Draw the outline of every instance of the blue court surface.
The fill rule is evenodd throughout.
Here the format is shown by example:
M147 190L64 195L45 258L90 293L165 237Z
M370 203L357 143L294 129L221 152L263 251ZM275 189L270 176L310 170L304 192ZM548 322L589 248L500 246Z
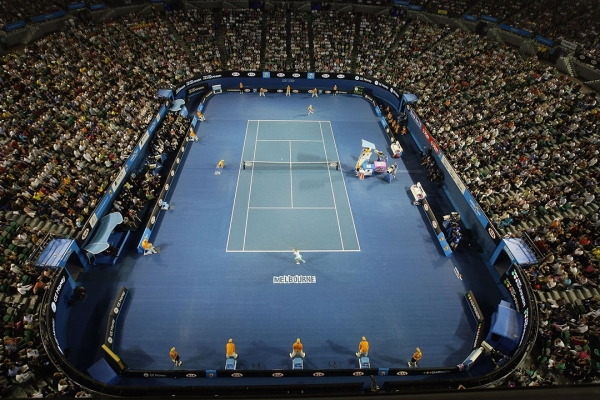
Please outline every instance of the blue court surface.
M171 369L170 348L176 346L184 363L182 369L224 369L225 345L233 337L238 350L237 369L291 369L289 353L296 338L301 338L307 358L304 360L304 369L358 367L355 355L361 336L367 336L371 367L405 367L416 347L422 348L421 367L455 366L469 354L474 335L463 296L472 289L485 313L491 311L503 296L476 251L457 251L452 258L445 257L421 208L412 204L410 186L420 180L438 219L453 210L442 190L427 181L417 149L411 137L403 137L404 157L395 160L391 158L389 142L370 103L357 96L323 96L311 99L308 95L262 97L250 94L225 93L212 97L205 106L206 121L197 129L200 140L191 144L167 199L174 209L162 213L150 241L160 248L159 254L145 257L133 251L115 266L80 273L77 282L87 286L88 301L73 308L69 323L70 360L81 369L86 369L101 356L100 348L112 299L122 285L131 290L124 312L120 317L114 350L132 369ZM355 166L361 151L361 139L368 140L390 156L390 161L398 161L399 169L395 180L388 183L380 176L356 178ZM295 265L292 247L298 247L307 263ZM309 101L316 112L310 116L305 115ZM215 168L220 159L226 160L224 169Z
M289 251L293 247L309 251L356 251L360 249L347 194L342 170L338 168L339 160L330 121L249 121L244 142L243 158L238 179L227 247L227 251Z

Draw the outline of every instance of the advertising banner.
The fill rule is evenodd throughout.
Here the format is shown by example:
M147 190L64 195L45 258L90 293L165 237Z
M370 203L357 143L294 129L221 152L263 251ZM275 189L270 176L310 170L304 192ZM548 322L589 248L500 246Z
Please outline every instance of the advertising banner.
M519 267L513 264L500 279L507 289L513 301L516 311L522 313L524 317L523 326L519 346L521 346L523 339L527 335L528 327L530 323L529 318L529 313L530 301L529 296L526 292L525 285L529 284L526 280L521 277L524 275L519 272Z
M34 22L42 22L53 19L65 16L67 11L63 10L59 10L61 11L58 11L42 15L35 16L30 19Z
M570 50L574 50L573 51L577 49L577 44L565 40L561 40L561 41L560 45Z
M483 325L485 320L482 312L478 304L472 291L470 290L465 294L465 298L475 320L475 336L473 342L472 348L476 348L480 346L482 341L483 341L482 332Z
M63 352L59 338L60 334L57 334L57 320L59 312L64 312L68 300L61 297L68 283L69 275L65 268L61 268L56 271L55 281L57 283L53 288L52 296L50 300L49 314L51 330L51 338L54 342L58 350L62 353Z
M86 3L84 2L79 2L77 3L72 3L67 5L68 10L74 10L84 8L86 7Z
M553 47L554 46L554 42L551 40L546 38L539 35L536 35L535 38L536 41L549 47Z
M494 23L496 23L498 22L498 18L491 16L485 15L481 15L481 18L482 20Z
M352 80L360 82L365 82L379 87L387 91L397 98L401 99L401 94L389 84L369 77L354 74L338 73L293 72L274 72L234 71L224 71L209 75L200 75L181 83L174 91L176 95L187 88L188 92L192 90L191 85L195 88L197 84L217 79L237 77L242 78L269 78L272 80L279 78L282 83L292 82L296 79L338 80ZM224 90L232 92L240 90L236 88L227 88ZM244 91L249 92L251 88L246 87ZM261 84L257 81L256 86ZM332 82L332 88L335 83ZM340 90L338 93L343 94Z
M17 21L12 23L6 24L4 28L8 32L15 30L20 29L25 27L25 21L21 20L22 21Z
M105 339L105 345L112 350L114 341L117 320L123 307L128 293L128 289L123 286L120 289L109 313L107 329Z

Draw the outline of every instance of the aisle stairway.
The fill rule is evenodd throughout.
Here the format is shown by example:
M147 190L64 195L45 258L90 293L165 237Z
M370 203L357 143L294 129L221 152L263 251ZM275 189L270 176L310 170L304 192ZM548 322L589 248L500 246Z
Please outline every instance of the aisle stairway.
M351 55L352 56L349 72L355 73L356 69L357 59L357 55L361 40L361 30L360 28L363 16L363 13L356 13L355 24L355 29L353 47Z
M261 16L261 22L262 22L260 51L260 57L259 70L264 70L265 66L266 41L267 32L268 32L267 20L268 18L266 13L262 11Z
M167 17L164 20L168 28L172 38L176 43L182 47L188 56L191 61L193 58L193 53L190 48L186 41L181 37L177 31L175 26L171 20Z
M308 12L307 15L308 32L309 46L310 68L311 72L315 70L314 44L314 35L312 22L313 20L313 16L312 12Z
M293 59L291 47L291 17L292 19L291 11L291 7L288 7L286 14L286 54L285 71L291 70L293 63Z
M228 53L226 52L225 39L225 25L223 22L223 16L220 8L214 8L212 9L215 22L215 37L217 46L219 50L222 65L223 69L227 69L226 66L229 59Z

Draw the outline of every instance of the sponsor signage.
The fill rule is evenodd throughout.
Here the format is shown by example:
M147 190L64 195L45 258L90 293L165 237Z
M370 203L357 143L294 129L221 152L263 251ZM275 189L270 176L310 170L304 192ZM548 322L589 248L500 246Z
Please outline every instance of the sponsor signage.
M535 38L536 41L549 47L553 47L555 42L547 38L543 37L539 35L536 35Z
M460 178L453 167L448 160L444 155L441 159L442 163L457 186L462 194L467 190L465 185Z
M504 284L507 288L513 299L515 306L516 311L522 312L528 308L528 304L527 297L523 284L514 264L510 268L504 275L502 280Z
M482 337L483 325L485 321L483 314L478 304L472 291L470 291L465 294L465 298L474 317L476 322L476 328L475 335L472 348L476 348L481 345Z
M187 100L191 99L192 97L201 93L207 90L208 86L207 84L201 84L203 85L196 86L189 89L188 90L186 96L187 96ZM236 91L238 90L233 90Z
M520 339L519 346L520 346L526 335L529 325L529 298L524 285L528 284L522 280L518 270L519 267L513 264L502 277L502 281L509 292L515 306L515 310L522 313L524 318L523 323L523 328Z
M442 233L440 226L437 222L436 218L428 203L427 199L423 199L422 202L423 208L425 211L429 220L430 220L433 229L434 229L436 236Z
M42 22L53 19L65 16L67 11L63 10L59 10L61 11L58 11L46 14L35 16L30 19L34 22Z
M8 32L15 30L20 29L25 27L25 21L21 20L16 22L10 23L5 25L5 30Z
M477 17L472 15L466 14L464 14L463 17L463 19L474 22L475 22L479 19Z
M80 2L76 3L72 3L67 5L67 8L70 10L72 10L84 8L86 7L86 3L84 2Z
M574 50L573 51L577 49L577 44L573 43L569 41L563 40L562 39L560 45L570 50Z
M502 23L498 25L502 29L525 37L529 37L531 36L531 32L524 30L505 24Z
M91 11L103 9L105 8L105 4L103 3L99 4L91 4L89 7Z
M57 283L53 290L50 306L50 314L51 332L51 336L58 350L63 354L58 338L56 331L56 325L57 314L59 310L58 304L66 284L68 278L68 274L65 268L60 268L57 273L55 278ZM63 308L60 308L60 311L63 311Z
M273 284L295 284L316 283L316 276L296 275L285 275L281 276L273 276Z
M421 125L421 130L423 134L429 143L434 153L440 157L441 157L441 151L437 143L426 127L425 125Z
M107 330L105 338L105 344L108 348L112 350L113 346L116 327L117 320L124 305L126 297L127 297L128 291L123 285L119 290L119 291L109 314L108 321Z
M232 77L261 78L281 78L283 82L294 82L294 79L336 79L351 80L368 83L382 88L392 93L395 97L400 98L401 96L390 84L376 80L372 78L358 75L352 75L341 73L336 74L311 72L293 72L293 73L261 71L248 71L244 72L236 71L225 71L217 73L199 76L181 83L174 91L175 96L187 89L187 95L204 89L199 89L193 90L188 88L204 81ZM224 90L233 92L239 90L239 88L227 88ZM339 94L349 94L348 92L338 91ZM250 92L250 89L245 88L245 92Z
M409 105L406 105L406 109L407 109L410 116L418 127L421 129L422 125L420 119L413 108Z
M111 190L114 192L116 192L126 175L126 170L123 166L123 168L121 168L115 180L112 184L111 186Z
M481 15L481 18L482 20L494 23L497 23L498 21L499 20L495 17L486 15Z

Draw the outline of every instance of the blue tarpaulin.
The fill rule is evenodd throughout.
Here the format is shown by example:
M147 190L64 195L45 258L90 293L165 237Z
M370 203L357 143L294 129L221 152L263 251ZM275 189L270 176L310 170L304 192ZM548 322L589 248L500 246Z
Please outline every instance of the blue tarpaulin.
M53 268L64 267L69 257L78 247L73 239L53 239L48 245L36 261L36 266Z
M158 93L158 97L161 98L172 99L173 97L173 91L170 89L159 89Z
M502 301L498 306L497 310L492 317L492 323L486 342L499 351L506 355L511 355L512 351L517 347L523 328L523 315L511 308L507 302Z
M85 251L92 254L98 254L109 248L108 239L115 227L123 222L123 217L118 211L104 216L100 221L100 225L97 230L94 237L90 241L84 248Z
M491 263L494 264L501 251L505 251L512 263L522 266L527 266L539 263L538 262L537 258L533 252L523 240L519 238L505 238L497 247L491 259Z

